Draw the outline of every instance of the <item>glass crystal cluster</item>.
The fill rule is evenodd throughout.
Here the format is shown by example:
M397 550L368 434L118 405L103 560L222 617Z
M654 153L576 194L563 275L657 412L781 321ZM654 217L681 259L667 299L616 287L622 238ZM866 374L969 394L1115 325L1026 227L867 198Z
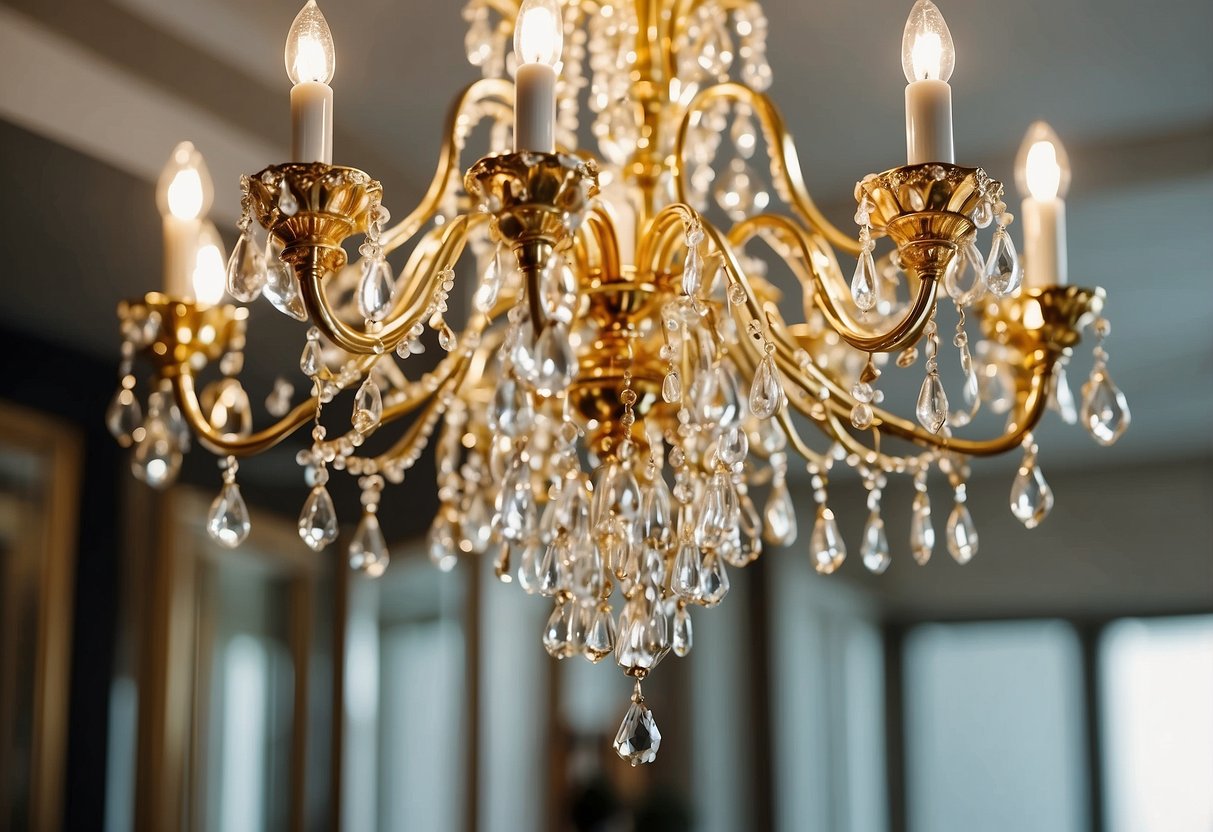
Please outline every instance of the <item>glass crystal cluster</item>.
M490 0L472 0L465 6L467 58L485 77L458 99L444 158L424 202L394 227L368 174L347 167L283 165L244 179L240 234L228 265L226 293L240 304L262 299L307 327L297 365L277 379L264 402L274 425L254 435L250 397L242 385L243 317L207 343L178 342L189 304L147 303L124 306L121 383L106 418L110 431L133 451L134 474L156 488L173 482L193 432L221 456L221 488L207 519L207 531L220 546L238 546L251 532L235 460L306 427L312 441L296 455L308 487L297 525L302 543L319 552L342 538L329 477L349 474L361 489L360 519L342 543L351 567L373 577L384 573L391 556L378 516L389 485L402 483L433 439L440 505L426 544L436 566L449 571L463 555L492 557L498 576L552 605L539 640L555 659L612 660L635 686L613 748L632 765L653 761L663 739L640 685L670 653L685 657L693 647L692 616L725 600L733 571L799 539L813 568L826 575L844 567L849 548L871 573L881 574L905 554L922 565L941 547L962 565L978 554L979 534L966 502L971 457L1022 447L1008 508L1029 529L1044 521L1054 504L1031 429L1047 406L1106 446L1129 426L1128 403L1109 377L1099 290L1025 289L1002 189L979 170L945 165L910 166L863 179L856 188L858 241L832 227L811 205L768 98L767 18L757 3L700 3L678 18L672 2L658 3L656 26L642 25L634 2L565 2L557 142L577 148L581 114L596 142L602 192L587 205L563 201L570 192L541 186L545 167L585 176L554 153L485 156L514 178L494 197L469 193L458 174L465 145L484 132L494 153L511 147L512 113L500 80L512 74L511 21ZM868 491L861 537L847 542L828 496L835 466L852 469ZM909 373L922 357L923 380L909 419L886 410L880 383L889 359ZM1097 341L1094 367L1077 400L1064 374L1081 326L1092 320ZM896 476L907 477L913 488L909 528L886 526L881 501ZM803 321L785 324L775 272L797 279L805 297ZM984 411L1007 417L1006 436L984 442L959 436ZM520 233L520 206L503 204L534 185L536 228ZM947 482L952 498L937 521L927 489L932 472ZM369 452L366 442L386 425L412 419L387 450ZM806 504L799 515L790 479L793 453L805 461ZM158 370L143 400L132 367L142 353ZM436 368L414 374L410 361L429 342L442 352ZM214 360L220 373L195 396L188 380ZM387 258L411 239L416 245L399 272ZM366 230L351 264L340 245L357 230ZM800 435L805 424L819 428L824 440L814 446ZM833 249L855 255L849 282ZM939 349L954 311L953 353ZM311 397L294 401L300 374Z

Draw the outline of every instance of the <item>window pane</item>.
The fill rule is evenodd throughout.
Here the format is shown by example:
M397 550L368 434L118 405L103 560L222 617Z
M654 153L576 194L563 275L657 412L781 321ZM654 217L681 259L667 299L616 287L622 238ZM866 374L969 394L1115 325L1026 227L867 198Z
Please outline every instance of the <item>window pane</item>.
M1080 645L1072 629L1062 622L1020 622L922 626L909 633L904 650L907 806L910 832L1084 832L1087 827L1084 768Z
M1171 832L1207 832L1213 828L1213 616L1121 621L1108 628L1101 642L1101 695L1106 782L1105 803L1110 832L1145 832L1150 829Z

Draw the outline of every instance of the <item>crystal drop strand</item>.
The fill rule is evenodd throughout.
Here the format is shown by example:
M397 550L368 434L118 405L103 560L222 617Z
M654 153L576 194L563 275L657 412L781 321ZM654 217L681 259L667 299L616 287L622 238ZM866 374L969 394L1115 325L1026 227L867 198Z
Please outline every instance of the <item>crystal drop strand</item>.
M613 745L618 755L633 766L654 761L661 743L661 736L651 711L645 703L642 692L640 680L637 679L629 707L618 730Z
M757 144L757 133L753 120L751 107L745 104L739 104L736 109L730 133L730 138L738 157L749 160L754 154Z
M795 509L786 481L786 455L782 453L772 454L771 463L773 474L772 486L765 505L763 517L763 537L769 543L775 546L788 546L795 542L797 535L797 525Z
M811 483L814 490L814 499L818 506L809 544L811 561L816 571L822 574L832 574L841 566L846 556L846 548L833 513L827 506L826 477L813 466L809 466L812 477Z
M281 256L283 249L281 242L272 233L267 235L264 257L266 268L266 280L263 290L263 294L275 308L284 314L299 321L306 321L308 316L301 297L298 278L292 265L284 261Z
M865 313L873 309L877 302L877 280L879 279L872 253L874 245L871 235L870 212L875 208L865 193L861 199L855 217L856 223L860 226L859 239L860 251L856 268L851 283L852 299L861 312Z
M480 284L474 296L473 303L475 310L483 314L489 314L496 304L504 278L503 255L503 245L498 243L485 270Z
M337 539L338 529L335 507L326 487L328 477L326 469L322 466L316 471L316 481L301 511L298 522L298 529L301 539L314 551L318 552Z
M240 235L229 259L226 270L226 291L235 300L242 303L250 303L260 295L267 279L265 258L262 249L256 245L252 230L252 203L250 190L251 180L245 175L241 180L242 189L241 214L238 224Z
M985 266L984 273L986 286L997 297L1007 297L1015 293L1022 283L1023 274L1015 247L1007 228L1013 220L1013 215L1006 210L1006 204L1000 200L993 206L997 225L994 235L992 247Z
M224 485L210 507L206 526L208 534L214 541L227 548L236 548L248 537L251 527L248 510L236 481L238 463L234 457L229 456L220 463Z
M315 327L310 327L307 333L305 346L300 359L300 369L308 378L317 379L324 367L324 363L322 351L320 344L320 331Z
M364 242L359 246L359 252L362 257L361 272L357 295L359 313L369 322L382 321L390 311L394 290L394 277L390 266L385 259L379 242L383 227L389 218L388 211L376 200L368 210L368 225Z
M173 411L175 406L170 393L162 389L152 392L148 400L147 418L142 426L142 436L137 436L138 428L133 434L136 440L135 449L131 462L132 473L140 480L157 489L164 489L174 482L181 466L184 451L178 429L174 422Z
M272 417L280 418L286 415L291 409L291 400L294 394L294 386L287 380L280 376L275 379L271 392L267 397L265 405L267 411Z
M864 473L865 484L868 489L867 503L869 510L869 516L865 524L860 552L864 564L873 574L882 574L887 570L891 563L888 541L884 523L881 516L880 503L883 489L887 483L886 475L879 471L868 471Z
M1080 416L1082 425L1099 444L1109 446L1115 443L1129 427L1131 416L1127 400L1123 393L1113 382L1107 371L1108 354L1103 346L1104 339L1110 334L1110 322L1101 317L1094 324L1097 342L1094 352L1095 362L1089 378L1083 386Z
M1029 529L1033 529L1046 519L1054 504L1054 495L1039 466L1037 460L1039 449L1030 433L1023 441L1024 454L1010 493L1010 505L1012 513Z
M363 516L350 542L347 552L350 568L356 571L360 571L372 578L380 577L385 571L390 560L386 541L378 520L378 508L384 481L381 476L371 475L360 479Z
M855 401L851 411L851 423L857 430L865 430L872 426L874 418L872 403L878 400L878 394L871 384L879 378L879 373L870 354L860 377L852 387L851 393Z
M689 654L693 641L692 623L685 602L679 600L677 604L673 622L672 649L675 655L681 658Z
M382 395L380 389L375 380L375 369L371 368L356 395L351 421L353 428L359 433L364 435L373 431L380 425L383 408Z
M106 411L105 421L108 430L122 448L126 448L134 444L142 433L143 415L139 399L135 392L137 379L132 372L134 349L134 344L127 339L122 345L122 359L119 369L120 385Z
M925 429L934 434L938 434L947 421L948 411L948 401L938 374L938 334L933 310L931 318L927 323L925 329L927 340L927 357L926 364L927 374L920 391L916 407L916 415L919 422Z
M449 519L440 512L436 516L430 528L427 538L427 553L431 562L444 573L452 570L457 562L455 551L457 546L454 526Z
M750 411L758 419L769 419L784 405L785 393L781 378L773 357L775 350L775 344L764 341L763 348L765 354L759 363L753 378L748 402Z
M966 487L963 482L956 485L954 490L955 502L953 509L948 518L946 526L948 550L958 564L966 564L977 554L979 541L977 532L970 512L966 504Z
M915 492L913 499L909 540L912 557L918 565L925 565L931 557L935 543L935 536L927 487L927 477L928 467L924 464L915 475L913 481Z
M949 413L948 422L951 426L962 427L969 424L979 409L981 401L977 374L969 348L969 340L965 326L965 312L963 306L957 301L958 321L953 343L960 353L960 366L964 377L963 394L964 409Z
M665 341L660 350L660 357L667 361L667 371L662 384L662 398L666 403L675 404L680 403L683 397L681 376L678 369L681 362L683 345L686 337L686 328L680 317L672 307L662 311L664 337Z
M687 223L685 237L687 252L684 263L681 287L683 295L692 299L697 297L701 288L704 268L702 255L700 249L704 239L704 232L697 219Z

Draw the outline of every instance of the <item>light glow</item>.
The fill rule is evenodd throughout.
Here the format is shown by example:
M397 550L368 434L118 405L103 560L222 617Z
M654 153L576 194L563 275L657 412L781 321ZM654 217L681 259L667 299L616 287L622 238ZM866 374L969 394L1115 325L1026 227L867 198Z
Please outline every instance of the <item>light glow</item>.
M225 294L226 276L226 258L223 243L214 224L208 221L204 223L200 234L192 281L194 298L201 306L214 306L221 302Z
M912 9L904 30L902 48L902 61L903 71L908 82L931 80L949 81L955 66L955 49L948 27L938 8L929 0L918 0Z
M1041 120L1031 125L1020 148L1016 164L1016 180L1021 195L1030 196L1037 200L1050 200L1067 195L1070 179L1070 167L1064 147L1050 126Z
M514 32L514 50L519 63L541 63L554 67L560 60L563 43L562 20L558 0L526 0L520 9Z
M184 220L194 220L204 215L209 209L213 194L212 183L202 156L190 142L181 142L174 150L160 177L157 194L157 199L162 215Z
M324 16L314 0L308 0L293 22L286 41L285 61L288 74L294 84L310 82L330 83L335 73L335 49L330 29Z

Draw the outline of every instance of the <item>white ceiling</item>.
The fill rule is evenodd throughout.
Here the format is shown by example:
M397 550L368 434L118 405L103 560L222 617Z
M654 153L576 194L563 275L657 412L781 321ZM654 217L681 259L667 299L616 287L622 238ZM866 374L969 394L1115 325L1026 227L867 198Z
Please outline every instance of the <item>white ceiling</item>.
M1206 0L1028 0L941 2L958 50L953 82L958 161L981 165L1009 182L1009 163L1028 123L1048 119L1069 146L1074 178L1069 220L1072 280L1108 288L1113 374L1131 398L1135 425L1112 452L1093 454L1085 434L1048 425L1041 431L1047 453L1073 464L1126 462L1149 455L1182 456L1196 443L1207 455L1213 448L1207 420L1213 415L1213 64L1213 4ZM210 136L212 170L251 170L274 161L272 148L286 146L288 84L282 64L282 42L299 4L294 0L63 0L52 7L37 0L0 0L1 27L11 47L0 51L0 75L21 80L0 86L0 117L150 182L176 136ZM807 181L842 223L853 182L865 173L894 166L904 154L899 44L909 0L767 0L775 98L797 138ZM337 43L337 160L366 168L389 183L387 203L399 217L428 182L448 101L477 74L464 60L461 4L381 0L331 0L323 5ZM83 116L79 101L97 97L92 77L140 91L156 105L106 122L103 140ZM97 351L114 352L117 339L108 320L69 328L61 337ZM157 282L151 274L127 276L113 299ZM40 45L36 70L24 46ZM136 31L146 49L121 42ZM282 356L294 356L297 344L282 344ZM80 83L61 83L72 72Z

